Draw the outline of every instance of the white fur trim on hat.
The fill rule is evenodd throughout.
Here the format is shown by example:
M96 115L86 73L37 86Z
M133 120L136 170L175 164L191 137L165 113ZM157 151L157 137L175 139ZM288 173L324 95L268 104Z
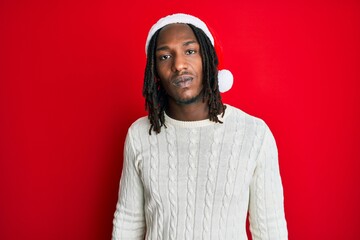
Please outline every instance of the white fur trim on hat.
M151 39L155 32L167 25L176 23L180 23L191 24L200 29L205 33L215 48L214 38L213 36L204 22L198 18L188 14L179 13L175 14L169 15L158 20L151 28L146 39L145 50L146 55L147 53L148 46ZM233 77L232 73L228 70L218 70L218 77L219 91L223 93L231 89L233 82Z
M214 46L214 39L212 35L204 22L198 18L188 14L179 13L175 14L169 15L160 19L153 25L148 34L147 40L146 41L145 52L147 55L147 50L149 43L150 40L157 30L161 29L162 28L167 25L177 23L182 23L191 24L203 30L210 40L213 46Z

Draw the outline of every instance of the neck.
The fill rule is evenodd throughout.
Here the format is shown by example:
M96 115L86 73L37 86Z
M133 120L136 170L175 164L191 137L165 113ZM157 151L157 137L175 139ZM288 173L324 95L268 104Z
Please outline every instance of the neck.
M190 104L178 104L174 102L170 101L169 102L168 108L166 111L167 115L172 118L181 121L195 121L207 119L209 118L209 108L207 102L208 101L203 102L202 99L201 100Z

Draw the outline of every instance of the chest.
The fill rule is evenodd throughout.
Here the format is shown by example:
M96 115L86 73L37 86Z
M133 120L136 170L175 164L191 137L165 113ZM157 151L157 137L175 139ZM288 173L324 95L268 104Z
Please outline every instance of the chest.
M251 138L247 137L245 129L242 129L206 128L187 129L179 131L170 127L163 134L141 140L142 149L140 170L145 192L150 196L154 196L154 192L158 192L158 197L167 196L173 192L182 197L186 198L188 194L196 194L200 196L205 196L207 192L216 193L222 195L227 192L239 196L248 189L255 166L254 144Z

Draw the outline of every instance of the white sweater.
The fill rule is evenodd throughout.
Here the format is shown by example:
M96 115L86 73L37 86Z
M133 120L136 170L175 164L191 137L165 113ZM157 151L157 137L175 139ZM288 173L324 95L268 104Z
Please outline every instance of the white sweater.
M229 239L246 240L246 217L249 210L251 232L253 240L287 239L287 229L283 205L283 192L279 170L276 144L272 134L266 124L261 120L251 116L234 107L227 105L224 117L220 118L223 124L211 122L207 120L184 122L165 117L166 128L162 128L160 134L148 134L150 125L147 117L140 118L129 127L124 149L124 161L117 205L113 223L112 240L142 239L151 240L183 240L188 239L201 240L222 240Z

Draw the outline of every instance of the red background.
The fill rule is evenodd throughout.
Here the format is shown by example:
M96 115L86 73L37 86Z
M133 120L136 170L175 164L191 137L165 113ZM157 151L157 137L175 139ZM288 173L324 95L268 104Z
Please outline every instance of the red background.
M223 46L225 66L233 72L235 81L232 91L223 94L224 101L266 121L272 130L278 143L281 171L284 187L286 215L290 240L335 239L359 239L360 192L358 185L360 179L359 110L360 50L360 3L356 1L300 1L291 3L275 1L182 1L171 0L138 1L14 1L0 1L0 240L19 239L110 239L122 162L122 148L128 126L136 119L145 114L141 91L145 61L144 44L148 29L158 18L172 12L187 12L198 16L208 23L215 32Z

